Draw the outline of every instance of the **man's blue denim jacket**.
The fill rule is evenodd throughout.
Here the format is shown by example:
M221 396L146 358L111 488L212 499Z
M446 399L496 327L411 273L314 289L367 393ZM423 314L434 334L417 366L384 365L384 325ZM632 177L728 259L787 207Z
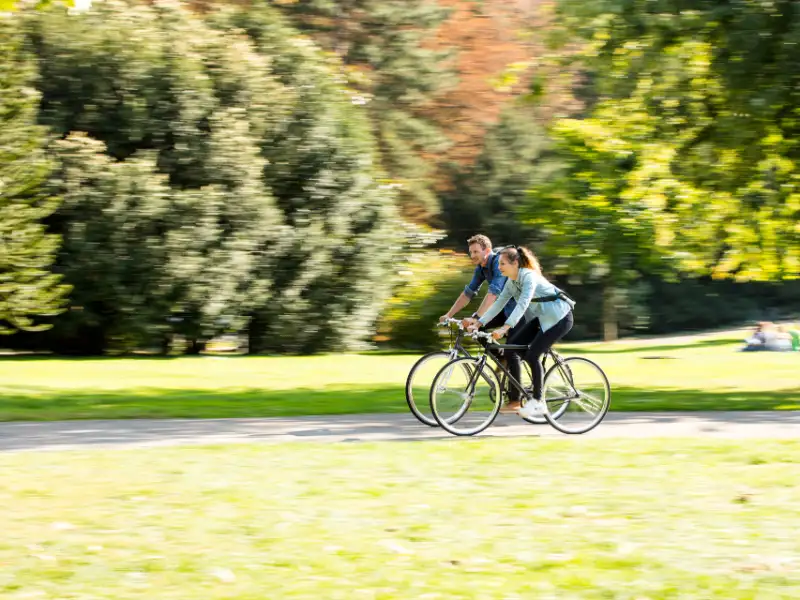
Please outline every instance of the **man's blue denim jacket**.
M484 281L488 281L489 285L488 289L489 293L499 296L506 284L507 278L500 273L499 266L499 254L491 252L485 266L480 266L475 267L473 278L465 287L464 292L467 297L471 299L477 294ZM511 298L504 308L504 312L507 318L511 314L516 306L515 300Z

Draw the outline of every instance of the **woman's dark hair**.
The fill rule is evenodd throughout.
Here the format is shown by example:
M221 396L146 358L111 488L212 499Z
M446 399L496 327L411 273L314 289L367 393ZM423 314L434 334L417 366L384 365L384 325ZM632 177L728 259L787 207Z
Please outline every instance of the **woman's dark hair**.
M541 267L537 258L531 250L522 246L511 246L504 248L501 252L501 254L505 255L508 261L514 263L518 263L520 268L527 268L541 274Z

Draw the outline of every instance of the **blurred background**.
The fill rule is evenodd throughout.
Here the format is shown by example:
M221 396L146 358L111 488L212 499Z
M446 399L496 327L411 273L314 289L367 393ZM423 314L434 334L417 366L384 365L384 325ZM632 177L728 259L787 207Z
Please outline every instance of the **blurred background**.
M0 598L100 600L309 598L316 599L798 599L800 584L800 445L800 2L785 0L133 0L0 0L0 507ZM466 239L487 234L493 246L526 245L538 255L546 276L577 300L574 328L556 349L598 362L611 383L611 412L594 432L574 437L506 414L476 439L456 438L409 415L409 405L430 414L431 383L449 356L439 352L408 377L420 356L451 341L437 323L473 276Z
M581 310L570 341L717 328L793 318L800 312L800 197L797 156L800 19L789 2L700 3L689 11L678 2L401 0L289 0L270 2L112 2L4 4L0 82L0 228L2 271L0 314L7 349L86 355L140 351L168 354L198 353L213 341L254 353L306 354L339 349L391 348L426 349L439 345L433 323L450 306L470 276L465 239L476 233L488 234L494 245L528 244L539 256L546 274L576 297Z

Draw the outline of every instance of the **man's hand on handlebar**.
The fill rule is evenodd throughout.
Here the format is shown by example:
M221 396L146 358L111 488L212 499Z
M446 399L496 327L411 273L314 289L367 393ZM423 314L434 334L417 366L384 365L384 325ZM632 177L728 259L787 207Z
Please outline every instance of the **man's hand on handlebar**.
M469 332L477 331L480 327L480 323L477 319L470 317L462 319L462 326Z
M456 325L460 328L462 328L462 324L461 320L447 317L445 316L438 321L438 325L442 327L449 327L452 325Z

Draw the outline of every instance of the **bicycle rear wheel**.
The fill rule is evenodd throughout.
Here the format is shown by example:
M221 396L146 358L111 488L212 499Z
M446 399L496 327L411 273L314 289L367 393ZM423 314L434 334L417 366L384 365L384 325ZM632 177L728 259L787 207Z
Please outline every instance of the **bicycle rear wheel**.
M502 401L501 387L496 374L492 368L478 359L470 358L459 358L443 367L436 376L430 390L430 401L431 411L437 423L451 434L463 436L475 435L488 427L495 419L500 409Z
M437 373L447 364L456 357L455 353L450 353L442 351L427 353L416 362L408 374L405 389L406 401L411 412L420 422L431 427L437 427L438 425L430 410L430 391L432 383Z
M546 374L543 383L543 396L547 409L545 415L549 424L562 433L573 434L580 434L588 432L599 424L605 416L610 406L611 390L607 377L597 364L587 359L578 357L570 357L551 367Z

